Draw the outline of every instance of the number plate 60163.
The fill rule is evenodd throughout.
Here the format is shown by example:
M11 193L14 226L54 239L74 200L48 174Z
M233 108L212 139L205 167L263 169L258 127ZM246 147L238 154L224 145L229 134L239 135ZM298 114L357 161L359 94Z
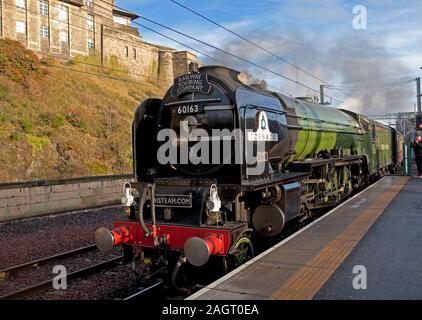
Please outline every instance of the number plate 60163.
M183 105L176 108L176 113L180 115L191 114L202 112L203 108L203 106L197 105Z

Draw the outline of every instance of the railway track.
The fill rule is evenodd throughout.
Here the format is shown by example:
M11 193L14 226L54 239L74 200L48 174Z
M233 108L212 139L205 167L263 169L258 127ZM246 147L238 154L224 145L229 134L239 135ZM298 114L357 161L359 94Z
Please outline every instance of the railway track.
M139 299L145 295L151 293L155 290L159 288L163 283L163 281L164 280L160 279L152 285L148 287L140 289L140 290L123 299L122 300L126 301Z
M48 264L58 260L65 259L98 250L94 244L43 258L34 260L0 270L0 279L5 279L14 275L19 276L19 272L28 270L32 272L34 271L30 268L36 268L42 265ZM26 286L17 290L0 295L0 300L19 300L41 295L53 289L53 279L50 275L49 279L44 280L37 283ZM160 290L162 290L163 282L161 279L156 279L154 283L143 287L139 287L127 296L123 295L123 298L113 298L126 301L134 301L145 298L145 297L166 295ZM83 268L67 274L67 281L75 280L84 276L92 274L111 267L117 263L123 260L123 256L119 256L114 258ZM293 230L290 232L294 232L297 230Z
M56 260L67 258L88 252L97 250L95 245L88 245L90 246L83 247L58 254L35 260L0 270L0 274L4 277L10 276L13 273L33 267L37 267L44 264L50 263ZM0 300L16 300L25 299L33 296L42 294L52 289L53 289L52 283L54 279L51 278L35 284L24 287L20 289L0 296ZM123 260L123 256L120 256L92 265L67 274L67 280L68 282L84 276L92 274L108 268ZM113 298L126 301L135 301L150 296L160 296L164 293L160 291L163 284L163 279L157 279L154 283L145 287L141 287L134 291L128 296L121 298ZM292 230L293 233L298 230Z
M53 278L34 285L29 286L19 290L0 296L0 300L10 300L23 299L46 291L52 288ZM110 267L123 260L123 256L119 256L96 264L73 272L66 275L68 281L74 279L97 272L106 268Z
M83 253L93 251L97 249L96 244L90 245L76 249L57 254L34 260L28 262L13 266L0 270L0 279L5 279L12 274L18 271L28 268L33 267L37 267L40 265L52 262L52 261L66 258L77 255Z

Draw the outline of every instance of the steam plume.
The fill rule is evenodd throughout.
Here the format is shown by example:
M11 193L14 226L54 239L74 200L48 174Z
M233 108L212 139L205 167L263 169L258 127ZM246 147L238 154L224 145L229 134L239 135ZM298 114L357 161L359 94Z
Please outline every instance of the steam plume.
M414 90L410 82L404 83L405 76L410 74L410 70L401 62L392 56L385 46L380 43L363 36L352 35L327 42L316 40L296 29L273 32L256 31L246 35L248 39L259 44L274 53L299 66L331 84L342 86L338 88L350 93L349 97L334 89L327 88L326 94L345 101L339 107L365 114L381 114L413 110L411 103ZM241 57L248 59L316 89L323 83L251 45L238 38L232 38L224 43L222 48ZM252 82L259 83L262 79L271 84L271 91L276 87L285 92L290 92L293 96L317 95L317 93L290 82L258 68L254 67L216 50L210 53L225 65L254 76Z

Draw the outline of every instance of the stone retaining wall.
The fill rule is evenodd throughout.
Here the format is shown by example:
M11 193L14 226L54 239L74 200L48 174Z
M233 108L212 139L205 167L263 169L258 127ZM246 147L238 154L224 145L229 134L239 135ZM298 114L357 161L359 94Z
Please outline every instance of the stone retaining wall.
M25 218L69 211L85 209L114 204L118 204L123 194L123 184L127 181L131 181L131 175L88 177L72 179L40 181L18 183L0 184L0 222L15 220Z

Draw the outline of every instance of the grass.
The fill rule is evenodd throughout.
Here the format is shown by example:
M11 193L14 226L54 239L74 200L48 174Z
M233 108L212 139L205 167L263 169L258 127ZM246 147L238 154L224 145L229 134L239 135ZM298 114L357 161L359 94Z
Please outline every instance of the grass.
M99 58L95 56L87 57L78 57L73 61L64 64L50 59L45 60L51 67L47 66L30 51L22 47L18 42L0 39L0 150L0 182L6 182L36 179L47 179L94 175L129 173L132 169L131 148L131 124L135 109L145 98L162 96L164 89L153 83L137 82L115 58L107 60L104 64L107 70L86 64L99 64ZM106 77L86 74L86 72L99 74ZM65 69L72 68L78 72ZM110 79L116 77L124 80Z

